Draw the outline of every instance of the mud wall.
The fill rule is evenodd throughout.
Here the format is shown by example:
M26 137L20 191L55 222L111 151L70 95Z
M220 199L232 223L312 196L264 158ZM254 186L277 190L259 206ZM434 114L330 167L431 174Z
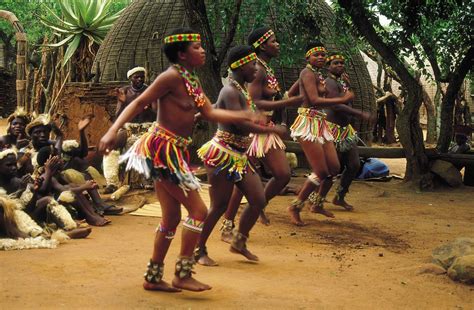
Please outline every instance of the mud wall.
M90 147L97 145L100 139L108 129L112 123L114 117L117 99L116 98L116 89L126 84L126 82L108 82L99 84L83 83L72 83L66 84L54 111L53 117L60 126L65 135L65 139L79 139L79 135L77 125L80 119L89 114L93 115L92 121L86 131Z

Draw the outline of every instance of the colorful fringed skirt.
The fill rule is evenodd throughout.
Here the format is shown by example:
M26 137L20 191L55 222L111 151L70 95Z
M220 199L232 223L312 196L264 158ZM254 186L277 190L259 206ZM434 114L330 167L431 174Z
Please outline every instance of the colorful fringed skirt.
M333 123L329 123L332 130L335 145L338 152L346 152L353 148L357 143L359 139L356 131L350 124L346 126L340 126Z
M125 154L120 157L120 162L127 162L126 166L126 170L134 170L143 175L147 178L162 179L170 180L185 190L200 190L200 185L199 180L193 174L189 166L189 152L187 149L188 145L192 142L191 138L185 138L177 135L166 129L158 124L155 124L149 131L142 135L131 147Z
M315 142L322 144L334 140L331 129L328 123L325 118L326 114L322 112L315 109L309 108L298 108L298 115L291 127L291 137L295 140L302 139L300 140Z
M202 146L197 152L199 157L207 166L216 168L214 173L217 174L221 171L226 171L228 179L233 182L238 182L242 180L245 174L250 171L255 172L249 161L246 152L251 138L247 136L236 135L225 131L218 130L213 138Z
M248 149L247 154L252 157L260 158L265 157L265 155L271 148L285 150L286 147L282 139L278 135L271 133L263 133L261 134L251 134L252 141ZM273 126L275 125L271 122L266 126Z

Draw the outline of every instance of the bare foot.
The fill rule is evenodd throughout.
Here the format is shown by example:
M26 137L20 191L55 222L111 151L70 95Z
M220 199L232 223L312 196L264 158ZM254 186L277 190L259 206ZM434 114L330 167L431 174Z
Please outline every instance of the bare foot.
M66 235L67 235L72 239L78 239L85 238L91 233L92 229L91 227L88 227L84 228L78 228L68 231L66 231Z
M354 209L354 207L346 202L344 199L340 200L339 200L337 196L333 199L332 203L335 205L341 206L342 207L346 210L349 211L353 211Z
M270 225L270 221L268 217L267 217L265 212L263 209L260 214L260 221L263 225L268 226Z
M313 205L312 205L310 209L312 213L318 213L330 218L335 218L334 214L331 212L327 210L322 207L317 207Z
M181 292L181 289L177 288L176 288L172 286L166 282L162 280L161 279L159 283L152 283L145 281L143 284L143 286L145 290L158 291L170 292L172 293L177 292Z
M259 259L256 255L252 254L245 246L242 250L239 250L231 246L230 248L230 252L243 255L245 257L249 260L252 261L259 261Z
M75 220L76 224L77 224L77 228L85 228L90 227L86 220L84 219L80 220Z
M124 208L113 206L114 205L109 206L105 205L100 206L103 208L103 213L107 215L120 215L122 213L123 209Z
M221 236L221 241L225 242L230 244L232 241L233 236L232 235L232 231L222 231Z
M195 279L191 277L183 278L183 279L176 276L175 276L172 282L172 284L175 288L198 292L201 291L210 290L212 287L206 284L202 283Z
M295 225L298 226L304 226L305 224L301 219L300 214L301 210L298 209L293 206L291 206L287 208L287 209L290 216L290 222Z
M93 226L104 226L112 222L108 219L103 217L94 217L88 221L89 224Z
M206 266L218 266L218 263L211 258L206 254L199 257L199 259L197 261L198 264Z

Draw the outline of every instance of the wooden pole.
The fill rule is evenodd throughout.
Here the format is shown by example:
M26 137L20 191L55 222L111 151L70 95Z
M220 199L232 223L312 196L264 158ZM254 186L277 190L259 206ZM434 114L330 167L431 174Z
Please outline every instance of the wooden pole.
M358 146L359 153L360 157L364 157L389 158L406 158L405 153L403 148L399 147L393 147L387 148L379 147L366 147ZM470 165L474 165L474 154L469 153L467 154L460 154L438 153L437 149L432 148L430 149L426 149L425 152L427 156L430 160L440 159L441 160L448 161L454 164ZM302 154L303 152L298 142L290 141L285 141L286 147L286 152L290 152L298 154Z
M27 43L27 39L26 34L22 26L19 22L18 18L11 12L3 10L0 10L0 18L5 19L11 23L16 32L17 50L16 65L17 63L17 78L16 82L17 102L18 107L28 108L26 104L27 97L26 76L26 65Z

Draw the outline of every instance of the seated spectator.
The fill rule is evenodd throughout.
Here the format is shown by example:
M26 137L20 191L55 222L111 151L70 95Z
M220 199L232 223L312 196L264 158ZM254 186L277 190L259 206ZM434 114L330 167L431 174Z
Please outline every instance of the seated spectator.
M8 149L0 152L0 187L4 192L4 196L8 195L16 204L16 210L26 213L38 223L46 223L42 227L46 227L48 221L54 223L54 228L60 228L65 230L67 235L72 238L85 238L92 230L88 227L82 227L78 228L78 226L66 209L50 196L40 197L37 192L38 184L32 184L32 178L28 174L21 177L17 177L17 164L15 150ZM26 217L23 213L22 218ZM31 220L27 220L29 223Z
M18 151L25 147L29 144L29 140L26 134L25 130L30 121L30 118L27 112L23 108L19 108L7 118L8 127L7 128L7 134L0 137L0 148L12 148L17 151Z
M74 184L68 184L62 179L60 174L64 166L64 162L59 156L54 154L53 148L50 146L41 148L37 156L37 160L39 167L37 170L36 175L42 179L39 191L42 195L48 196L53 195L61 204L72 206L77 212L78 216L83 217L90 225L97 226L103 226L109 224L111 221L96 212L88 198L82 193L85 191L89 192L97 190L97 184L91 179L80 185Z
M61 149L61 157L64 162L63 170L63 179L69 183L83 184L87 181L94 181L93 175L99 175L99 173L96 169L89 165L88 161L85 159L88 153L88 142L85 130L89 125L91 121L91 116L87 116L78 122L78 126L80 137L80 142L73 140L67 140L63 142ZM99 212L108 215L119 215L124 209L115 206L106 204L101 197L97 189L88 190L88 192L94 204L95 209Z
M25 149L23 155L19 159L18 164L23 173L32 173L37 167L36 157L37 153L42 147L51 145L55 147L60 154L63 138L63 134L53 121L52 123L48 114L41 114L33 119L26 127L26 134L31 138L29 145ZM50 140L50 134L53 132L56 136L56 140Z

